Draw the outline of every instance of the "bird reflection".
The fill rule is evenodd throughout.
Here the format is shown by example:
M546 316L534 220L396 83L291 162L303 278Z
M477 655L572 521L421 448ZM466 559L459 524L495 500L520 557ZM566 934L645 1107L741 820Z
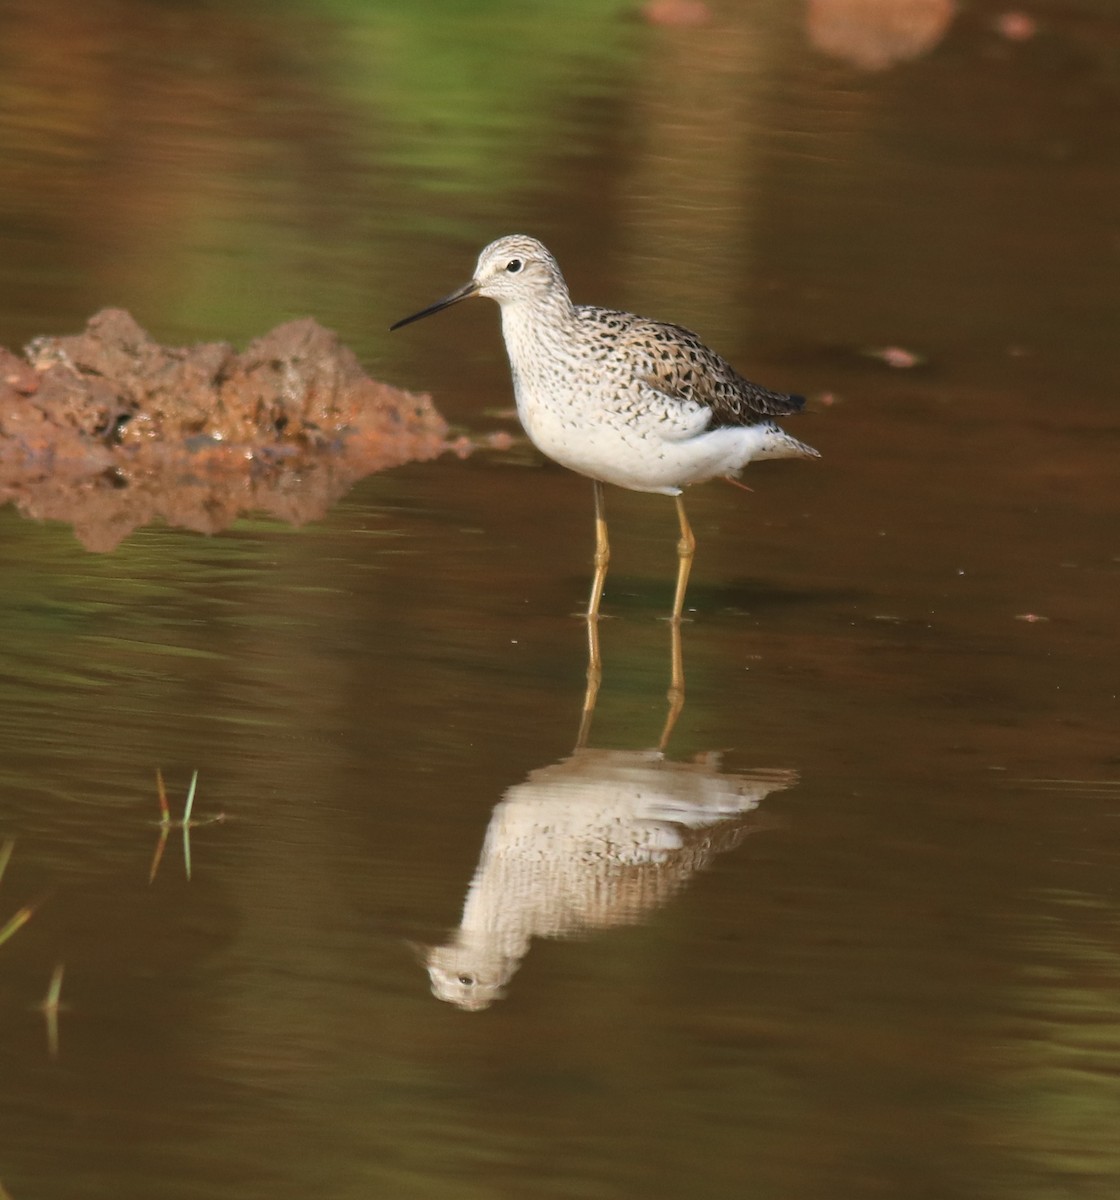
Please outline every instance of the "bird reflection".
M589 678L577 747L570 756L532 772L525 781L510 788L493 811L476 871L468 890L459 927L444 945L423 948L434 996L470 1011L482 1010L501 997L536 937L561 938L641 921L672 898L695 873L760 826L755 810L768 794L792 786L799 776L793 770L761 769L725 774L715 752L684 762L667 759L663 744L683 698L669 694L670 718L659 748L630 751L586 746L598 682Z

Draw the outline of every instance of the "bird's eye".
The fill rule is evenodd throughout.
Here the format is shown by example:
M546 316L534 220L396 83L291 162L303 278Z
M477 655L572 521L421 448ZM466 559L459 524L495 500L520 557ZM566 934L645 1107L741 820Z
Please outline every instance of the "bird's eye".
M513 259L508 262L506 269L511 274L519 272L522 268L522 261L518 259Z
M460 975L458 978L458 982L465 987L469 987L473 986L475 982L474 978L468 975Z

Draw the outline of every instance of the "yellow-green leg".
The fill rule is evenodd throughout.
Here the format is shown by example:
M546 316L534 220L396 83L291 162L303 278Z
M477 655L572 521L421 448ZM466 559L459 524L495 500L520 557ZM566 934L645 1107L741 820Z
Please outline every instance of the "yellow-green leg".
M604 502L603 484L595 479L593 484L596 544L593 562L595 568L588 602L587 615L588 619L597 618L605 581L610 554Z
M696 541L687 517L682 497L678 495L675 499L680 529L680 538L677 545L678 559L678 572L672 613L670 619L671 641L671 683L667 694L669 709L659 744L663 750L684 704L685 688L681 626L685 595L696 545Z
M678 495L675 499L680 529L680 538L677 545L678 559L678 572L671 620L678 625L682 617L686 591L696 546L696 541L687 517L682 496Z
M585 619L587 624L588 646L588 658L587 681L579 736L577 746L585 745L602 675L602 666L598 630L599 608L604 587L610 553L602 482L595 480L593 484L596 543L594 558L594 571Z

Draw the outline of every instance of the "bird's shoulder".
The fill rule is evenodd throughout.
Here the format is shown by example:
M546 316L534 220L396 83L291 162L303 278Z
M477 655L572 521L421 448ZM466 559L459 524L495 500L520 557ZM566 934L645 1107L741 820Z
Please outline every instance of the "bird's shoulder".
M751 424L769 417L798 412L804 405L803 397L776 392L747 380L725 359L705 345L693 331L675 324L657 321L628 312L577 305L576 315L597 356L622 361L639 381L673 399L702 405L710 409L709 428Z

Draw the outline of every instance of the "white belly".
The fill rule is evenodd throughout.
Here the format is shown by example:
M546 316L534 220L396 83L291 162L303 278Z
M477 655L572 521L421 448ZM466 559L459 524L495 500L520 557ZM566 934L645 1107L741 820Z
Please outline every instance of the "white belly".
M662 437L655 421L630 420L618 413L580 413L581 405L562 409L525 404L518 396L519 417L531 441L550 459L586 476L629 489L675 495L687 485L738 472L763 448L766 440L765 428L760 426L716 429L686 439Z

